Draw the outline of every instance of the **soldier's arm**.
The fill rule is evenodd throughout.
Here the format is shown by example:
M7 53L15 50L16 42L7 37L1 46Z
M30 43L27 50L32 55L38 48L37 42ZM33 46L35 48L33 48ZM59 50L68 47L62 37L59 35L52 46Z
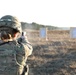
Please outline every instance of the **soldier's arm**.
M24 44L25 52L27 57L31 55L33 50L33 48L31 44L28 40L27 37L22 37L18 39L18 42Z

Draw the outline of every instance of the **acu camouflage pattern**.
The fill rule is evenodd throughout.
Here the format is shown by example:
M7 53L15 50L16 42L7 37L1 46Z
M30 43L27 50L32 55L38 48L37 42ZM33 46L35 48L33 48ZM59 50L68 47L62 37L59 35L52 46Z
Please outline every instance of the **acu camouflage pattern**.
M25 65L26 67L26 63L25 63L27 59L27 58L29 55L29 51L27 46L25 44L25 46L22 44L18 44L17 41L12 41L8 43L4 43L6 44L0 46L0 75L22 75L22 74L24 67ZM27 71L24 75L28 75L28 68ZM26 49L28 50L25 50L25 48L26 46L27 48ZM30 49L30 51L31 51L31 50Z
M7 27L8 27L18 30L20 32L22 32L21 24L17 18L18 17L15 17L10 15L7 15L3 16L0 20L0 27L4 27L2 26Z
M28 75L28 66L26 64L27 57L32 54L33 47L32 49L32 47L29 43L28 45L28 41L25 40L25 41L19 44L17 41L11 41L8 43L6 43L2 45L0 45L0 75ZM22 30L21 25L21 24L16 17L14 17L10 15L7 15L3 16L0 20L0 28L7 27L15 29L19 31L21 35ZM22 74L25 68L25 71L26 69L25 74Z

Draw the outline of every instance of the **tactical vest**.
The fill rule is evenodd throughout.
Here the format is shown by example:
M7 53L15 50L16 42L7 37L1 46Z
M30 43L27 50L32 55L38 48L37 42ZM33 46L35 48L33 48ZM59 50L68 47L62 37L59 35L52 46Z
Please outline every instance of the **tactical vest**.
M26 62L26 58L24 57L26 57L24 45L22 44L17 43L16 41L11 41L13 42L8 42L1 45L0 46L0 75L24 75L23 72L26 65L25 62ZM27 69L26 68L26 70L27 70Z

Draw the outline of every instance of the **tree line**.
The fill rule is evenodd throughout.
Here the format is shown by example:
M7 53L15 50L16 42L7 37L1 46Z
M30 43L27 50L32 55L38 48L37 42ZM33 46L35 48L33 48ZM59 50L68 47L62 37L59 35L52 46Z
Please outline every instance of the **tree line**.
M46 25L38 24L34 22L31 23L21 22L21 25L23 30L27 29L38 30L41 28L46 28L47 26L48 30L52 30L57 29L59 28L54 26L48 25Z

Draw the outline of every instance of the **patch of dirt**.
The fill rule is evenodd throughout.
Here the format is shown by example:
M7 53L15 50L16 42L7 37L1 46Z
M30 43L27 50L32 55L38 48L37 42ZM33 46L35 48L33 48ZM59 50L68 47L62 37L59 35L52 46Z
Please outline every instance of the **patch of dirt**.
M50 41L49 44L47 43L43 45L37 45L33 46L34 50L33 49L33 54L28 58L28 62L27 63L29 64L30 70L30 75L31 75L32 72L32 75L76 75L76 48L72 46L76 45L76 42L69 42L68 40L66 41L62 41L64 42L58 41Z

